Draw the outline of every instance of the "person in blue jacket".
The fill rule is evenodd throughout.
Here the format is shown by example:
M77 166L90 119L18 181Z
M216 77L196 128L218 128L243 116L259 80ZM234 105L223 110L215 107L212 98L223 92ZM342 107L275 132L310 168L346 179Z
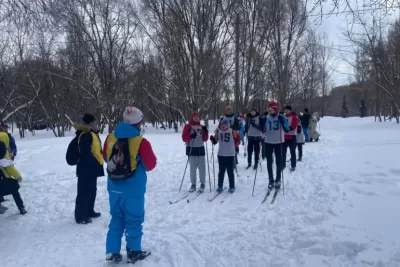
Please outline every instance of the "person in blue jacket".
M139 260L143 260L150 255L150 251L143 251L141 246L142 236L142 223L144 222L145 210L145 197L147 178L146 172L154 169L157 161L149 141L140 136L140 130L143 123L143 115L141 111L134 107L127 107L123 114L124 122L117 125L113 133L108 136L106 140L106 155L108 178L108 188L111 219L107 235L106 246L106 261L117 262L122 261L122 255L120 254L121 244L121 239L124 233L126 238L127 259L128 263L134 263Z

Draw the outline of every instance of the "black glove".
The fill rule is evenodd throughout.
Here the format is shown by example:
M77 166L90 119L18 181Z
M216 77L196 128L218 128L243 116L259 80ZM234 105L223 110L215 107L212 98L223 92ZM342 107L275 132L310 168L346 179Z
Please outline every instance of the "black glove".
M208 133L208 130L206 126L202 126L202 130L204 133Z
M217 141L216 141L214 136L212 134L210 137L210 140L213 145L217 144Z
M289 126L289 131L293 131L293 130L292 126Z
M195 132L191 134L190 137L191 139L195 139L197 137L197 133Z
M300 134L301 132L301 127L299 124L297 127L297 133Z

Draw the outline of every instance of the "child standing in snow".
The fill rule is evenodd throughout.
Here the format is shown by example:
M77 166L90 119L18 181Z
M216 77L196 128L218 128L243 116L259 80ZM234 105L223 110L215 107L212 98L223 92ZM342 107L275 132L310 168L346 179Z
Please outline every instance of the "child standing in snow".
M298 161L301 162L302 160L303 150L303 146L305 142L305 137L304 132L301 125L301 121L299 120L298 119L297 133L296 137L298 153Z
M229 192L233 193L235 189L234 173L236 152L235 149L240 143L240 139L239 135L236 130L231 129L228 120L224 119L220 123L219 129L217 128L214 136L210 136L210 139L213 145L217 144L219 141L218 160L219 165L218 182L218 186L217 191L222 193L225 173L225 170L228 174L229 182Z
M156 165L156 159L149 141L140 135L140 130L143 123L143 115L141 111L134 107L127 107L123 114L124 122L117 125L114 131L107 138L107 150L106 155L108 178L108 186L109 200L111 219L107 235L106 246L106 260L113 262L118 262L122 260L121 249L121 239L124 233L126 238L126 246L128 263L134 263L145 258L150 255L150 252L142 250L142 225L145 215L145 197L147 178L146 172L153 170Z

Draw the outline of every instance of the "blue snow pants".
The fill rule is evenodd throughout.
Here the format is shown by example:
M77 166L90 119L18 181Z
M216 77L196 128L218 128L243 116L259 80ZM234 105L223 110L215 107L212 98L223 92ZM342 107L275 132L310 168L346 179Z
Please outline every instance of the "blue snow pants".
M112 217L109 226L109 230L107 234L106 249L106 253L119 253L121 249L121 239L125 231L125 236L128 249L135 251L142 251L141 242L143 233L142 230L142 224L144 221L145 212L144 205L145 200L144 193L142 197L137 197L133 198L121 196L115 193L110 192L109 202L110 206L110 213Z
M304 137L305 135L305 141L308 142L309 140L308 128L303 127Z

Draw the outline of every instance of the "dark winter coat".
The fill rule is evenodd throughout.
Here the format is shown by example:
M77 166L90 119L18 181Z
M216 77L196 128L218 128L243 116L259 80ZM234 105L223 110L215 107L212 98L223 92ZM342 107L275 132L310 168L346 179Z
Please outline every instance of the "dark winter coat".
M97 133L90 129L85 125L76 125L76 135L80 137L78 143L80 155L76 170L76 175L83 178L90 177L88 178L99 177L104 176L104 171L103 166L104 160L102 155L101 142ZM99 151L101 153L98 155ZM92 138L98 138L96 139Z
M305 128L309 128L309 127L311 116L310 114L305 112L300 118L302 127Z

